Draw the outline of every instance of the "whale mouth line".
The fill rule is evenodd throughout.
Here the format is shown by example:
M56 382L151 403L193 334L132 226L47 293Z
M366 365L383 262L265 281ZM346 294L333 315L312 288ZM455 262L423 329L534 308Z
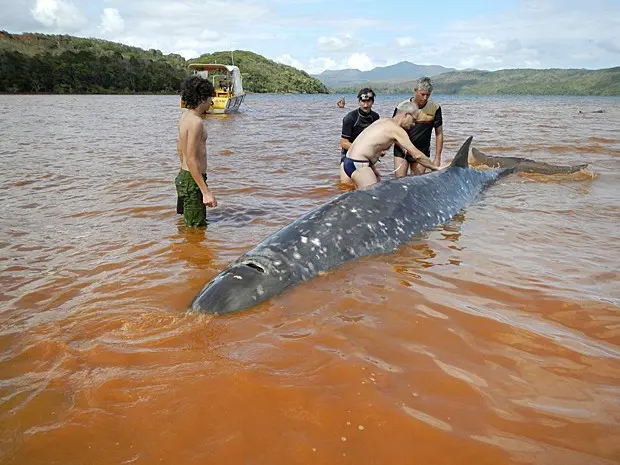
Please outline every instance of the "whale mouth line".
M264 268L263 268L259 265L253 262L247 262L243 264L258 271L264 274L265 272Z

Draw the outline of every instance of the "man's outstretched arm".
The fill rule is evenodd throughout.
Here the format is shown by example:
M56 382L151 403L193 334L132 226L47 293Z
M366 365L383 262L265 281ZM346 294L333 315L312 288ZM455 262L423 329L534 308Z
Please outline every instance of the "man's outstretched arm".
M432 160L415 147L411 142L405 130L399 127L396 127L394 133L395 138L397 143L403 148L419 163L423 166L432 170L436 170L439 168L431 161Z

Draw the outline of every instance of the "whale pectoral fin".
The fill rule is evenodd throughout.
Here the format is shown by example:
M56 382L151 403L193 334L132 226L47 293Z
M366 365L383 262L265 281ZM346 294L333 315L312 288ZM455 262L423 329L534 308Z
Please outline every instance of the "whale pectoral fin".
M466 168L469 166L468 161L469 152L471 143L473 139L473 136L470 136L461 147L455 156L450 165L450 167L457 166L457 167Z

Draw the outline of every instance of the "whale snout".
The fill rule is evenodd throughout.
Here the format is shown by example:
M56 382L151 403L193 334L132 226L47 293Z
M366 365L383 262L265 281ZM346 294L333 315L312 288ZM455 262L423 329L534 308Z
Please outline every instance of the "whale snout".
M236 264L224 270L211 281L193 300L191 306L192 310L200 313L221 314L229 313L244 309L266 300L285 288L285 283L271 274L266 268L255 262L249 261L244 263Z

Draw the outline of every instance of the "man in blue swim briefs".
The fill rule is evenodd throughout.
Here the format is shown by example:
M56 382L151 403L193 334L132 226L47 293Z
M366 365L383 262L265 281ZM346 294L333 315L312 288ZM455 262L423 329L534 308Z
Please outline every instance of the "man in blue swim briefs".
M429 158L412 144L406 131L412 126L419 111L415 104L408 102L399 106L394 117L380 119L369 126L356 138L344 158L342 166L347 178L353 182L356 188L363 188L377 183L380 177L374 165L390 146L397 143L419 164L433 171L438 169Z

